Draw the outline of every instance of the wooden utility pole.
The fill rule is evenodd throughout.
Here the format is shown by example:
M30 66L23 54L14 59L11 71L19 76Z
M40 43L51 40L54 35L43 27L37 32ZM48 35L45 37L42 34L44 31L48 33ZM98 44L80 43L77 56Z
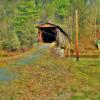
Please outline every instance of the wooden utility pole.
M79 53L78 40L78 13L76 9L75 13L76 19L76 44L75 42L76 46L76 60L79 61Z
M95 3L97 2L94 2L94 13L95 11L94 15L95 19L94 17L94 31L95 41L97 37L96 36L97 31L95 30L97 30L96 25L96 17L97 13L95 12L97 12L96 5Z

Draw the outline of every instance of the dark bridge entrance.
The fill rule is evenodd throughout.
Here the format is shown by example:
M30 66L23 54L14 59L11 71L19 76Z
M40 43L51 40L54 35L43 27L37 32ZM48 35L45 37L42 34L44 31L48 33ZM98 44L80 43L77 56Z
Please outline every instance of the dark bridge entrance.
M56 33L54 28L45 28L43 29L42 38L44 43L51 43L55 41L56 41Z
M47 23L43 24L39 24L41 25L37 26L38 30L38 42L51 43L55 41L56 41L57 31L57 26L53 24Z

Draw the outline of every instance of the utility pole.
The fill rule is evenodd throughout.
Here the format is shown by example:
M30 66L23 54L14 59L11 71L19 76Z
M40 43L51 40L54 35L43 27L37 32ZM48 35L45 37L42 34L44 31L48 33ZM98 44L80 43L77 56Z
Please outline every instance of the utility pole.
M76 46L76 60L79 61L79 53L78 40L78 30L79 32L78 27L78 11L76 9L75 14L76 19L75 17L76 21L76 44L75 42Z
M97 29L96 26L96 17L97 13L96 4L96 0L94 3L94 18L95 16L94 21L94 31L95 41L97 37L96 36L96 32L97 34L96 29Z

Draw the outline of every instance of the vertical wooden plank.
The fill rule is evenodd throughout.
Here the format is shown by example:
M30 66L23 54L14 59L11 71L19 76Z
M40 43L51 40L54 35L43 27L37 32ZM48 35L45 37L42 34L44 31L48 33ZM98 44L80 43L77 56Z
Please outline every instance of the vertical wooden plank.
M76 17L76 60L79 61L79 53L78 40L78 11L77 10L75 11Z

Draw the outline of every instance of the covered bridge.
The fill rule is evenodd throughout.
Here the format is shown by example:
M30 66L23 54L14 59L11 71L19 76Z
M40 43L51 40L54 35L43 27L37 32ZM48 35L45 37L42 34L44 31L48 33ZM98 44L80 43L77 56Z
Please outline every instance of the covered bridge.
M68 44L69 46L70 40L70 38L68 34L67 33L66 34L64 30L63 32L63 29L59 26L54 24L48 23L43 23L45 24L41 24L37 26L38 30L38 42L49 43L56 42L57 46L61 48L65 48Z

